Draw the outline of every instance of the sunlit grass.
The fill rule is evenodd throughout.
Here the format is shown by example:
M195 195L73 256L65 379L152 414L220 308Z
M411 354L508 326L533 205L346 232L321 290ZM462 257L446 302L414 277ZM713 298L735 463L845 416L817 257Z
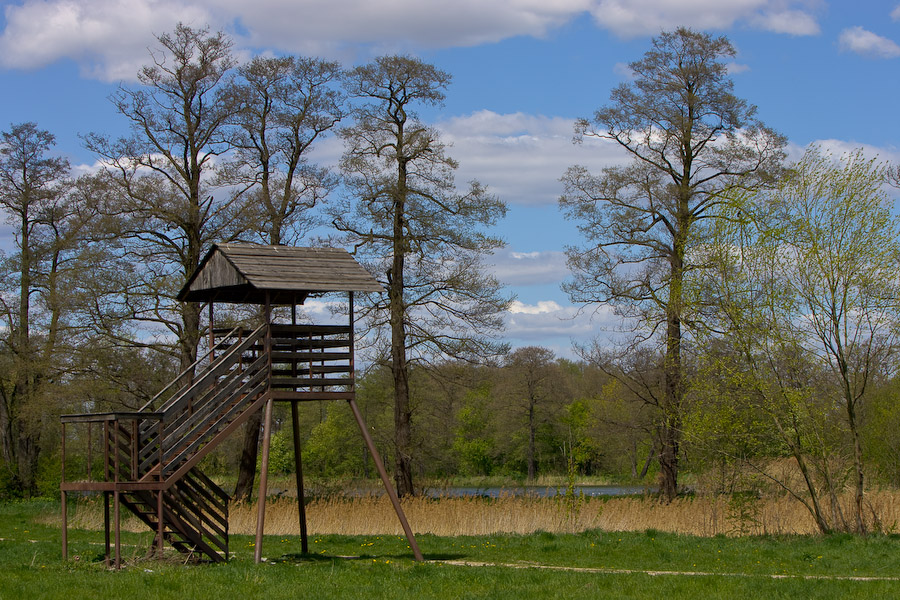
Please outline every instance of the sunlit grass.
M146 559L153 533L124 533L122 541L126 567L120 572L107 571L102 564L102 531L70 530L70 561L60 560L60 530L55 524L60 506L50 501L0 505L0 598L47 598L56 599L145 597L160 598L344 598L569 598L573 596L657 599L661 596L707 598L883 598L900 597L900 539L896 536L788 536L702 537L673 534L654 529L637 532L619 532L596 529L575 533L498 534L471 536L419 535L419 543L428 562L415 564L404 537L390 534L358 535L313 534L309 554L301 553L299 537L290 534L266 535L263 545L264 564L253 564L254 539L247 535L231 536L232 559L226 565L184 564L184 558L170 549L164 561Z

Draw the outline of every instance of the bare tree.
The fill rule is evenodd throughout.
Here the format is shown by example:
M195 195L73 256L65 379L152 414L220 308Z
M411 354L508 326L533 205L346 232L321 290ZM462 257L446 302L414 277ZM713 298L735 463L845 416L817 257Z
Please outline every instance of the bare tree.
M395 476L399 495L413 494L411 444L409 361L427 362L442 356L475 360L503 349L489 335L502 327L501 313L509 303L496 280L484 271L483 255L503 244L478 228L492 225L505 214L505 205L474 181L463 193L457 190L452 175L458 164L447 155L436 131L417 119L415 107L441 104L450 75L413 57L389 56L350 71L346 77L346 92L358 101L353 111L357 124L342 131L347 148L341 164L352 197L332 205L333 223L387 288L386 296L371 296L364 312L374 329L389 331L389 355L394 387L395 444Z
M81 248L80 236L89 219L72 203L68 161L49 155L55 136L31 123L21 123L0 134L0 210L13 227L15 252L0 259L0 352L8 366L0 374L0 449L3 461L20 491L30 495L36 490L35 473L44 442L41 437L43 420L58 413L62 402L51 392L71 366L75 340L85 329L74 315L83 295L79 291L79 282L85 279L85 264L90 261L90 249Z
M308 155L314 143L325 136L343 117L343 97L336 85L340 72L338 63L292 56L276 58L257 57L238 68L238 78L229 86L228 93L235 110L232 120L232 138L234 155L225 169L226 180L239 185L236 193L245 196L244 227L254 238L271 245L296 244L319 222L313 208L335 187L336 180L328 171L309 162ZM262 412L252 415L246 424L235 494L235 499L249 499L254 484Z
M158 36L160 47L151 52L151 64L142 68L138 75L142 88L122 88L111 98L117 110L131 122L132 136L114 141L96 133L86 136L86 146L101 158L106 168L101 177L106 186L106 212L111 216L109 236L119 242L119 249L126 263L137 266L135 280L122 296L124 312L151 330L161 326L168 335L175 336L182 369L195 362L200 336L200 304L175 302L176 293L197 267L210 243L234 239L239 210L234 196L211 185L215 159L230 148L224 130L234 110L221 90L234 63L230 40L221 32L213 33L179 24L172 33Z
M587 244L566 250L574 278L564 286L573 301L611 305L643 331L635 343L654 342L660 346L664 359L664 388L660 397L660 441L661 493L671 500L677 493L681 414L687 384L682 364L682 330L700 325L703 317L686 291L692 272L704 266L693 260L690 252L700 241L705 224L726 191L759 185L777 174L783 155L784 138L757 121L755 107L735 96L726 61L736 54L729 40L682 28L656 36L642 59L629 64L635 79L612 90L610 105L597 110L592 120L582 119L576 125L576 138L594 137L613 141L633 159L628 166L607 168L598 176L579 166L571 167L564 176L565 194L559 201L568 218L577 221Z

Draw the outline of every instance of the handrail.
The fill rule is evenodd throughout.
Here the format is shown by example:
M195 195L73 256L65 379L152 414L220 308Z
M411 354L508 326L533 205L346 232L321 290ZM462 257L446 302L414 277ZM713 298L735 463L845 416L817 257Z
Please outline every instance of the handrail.
M167 385L144 405L138 411L143 411L151 406L173 386L182 380L185 375L197 367L205 357L205 355L196 359L191 365L184 369ZM240 326L236 326L232 330L209 349L210 353L221 347L230 337L243 328ZM265 327L263 325L259 327Z
M169 410L180 410L175 408L187 398L193 390L200 389L210 384L211 379L221 374L221 370L233 365L243 353L256 344L266 325L262 325L240 343L234 345L224 354L219 357L209 368L160 408L166 414L165 421L170 419Z
M59 420L63 423L94 422L101 422L121 420L130 420L150 419L161 420L165 415L161 412L107 412L105 413L89 413L61 415Z

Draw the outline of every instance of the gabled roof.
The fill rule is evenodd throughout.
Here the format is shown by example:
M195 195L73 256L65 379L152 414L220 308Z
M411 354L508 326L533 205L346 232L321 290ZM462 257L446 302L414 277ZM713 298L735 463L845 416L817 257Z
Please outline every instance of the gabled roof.
M336 248L308 248L229 243L213 245L196 270L176 297L183 301L264 304L267 291L273 304L302 303L309 294L339 291L383 292L382 286L345 250Z

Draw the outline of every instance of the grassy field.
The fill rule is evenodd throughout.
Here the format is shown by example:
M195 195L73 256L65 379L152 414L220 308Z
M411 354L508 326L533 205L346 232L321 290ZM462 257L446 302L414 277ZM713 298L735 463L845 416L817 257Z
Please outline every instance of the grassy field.
M60 560L59 504L35 501L0 505L0 598L164 598L367 598L543 598L602 597L611 598L887 598L900 597L900 536L800 536L700 537L649 530L641 532L588 531L577 533L498 534L481 536L417 536L427 561L424 565L413 562L405 540L395 535L318 535L310 538L311 553L302 556L298 536L268 535L264 542L265 564L254 565L252 537L232 535L233 559L226 565L183 565L176 554L163 561L143 559L151 540L151 533L126 533L122 536L127 567L116 573L102 567L102 532L70 529L70 562Z

